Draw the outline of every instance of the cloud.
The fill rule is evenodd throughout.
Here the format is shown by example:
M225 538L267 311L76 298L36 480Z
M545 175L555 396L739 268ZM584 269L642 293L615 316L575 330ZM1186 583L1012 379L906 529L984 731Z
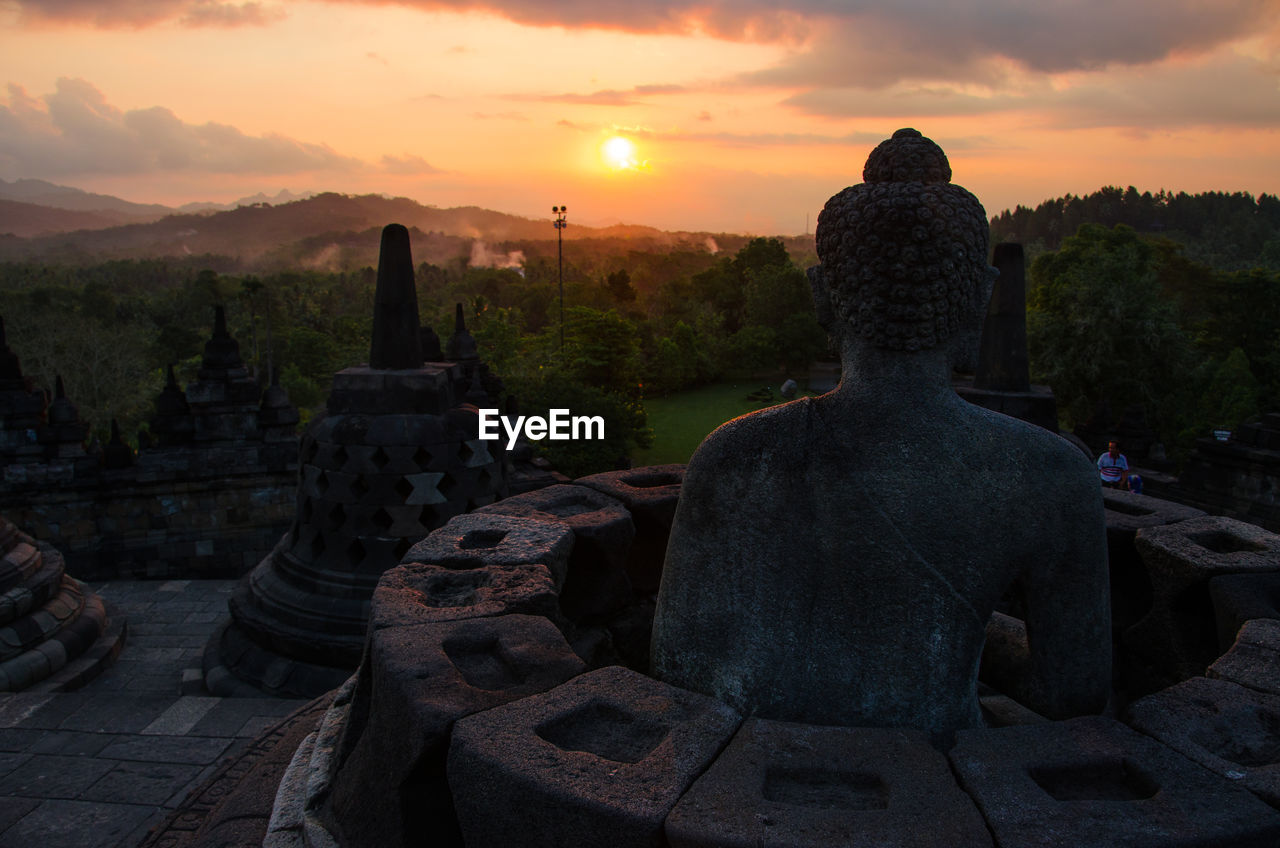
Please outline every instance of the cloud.
M109 104L103 94L86 80L59 78L55 92L37 99L28 95L21 87L9 85L8 104L0 104L0 169L15 175L52 177L70 174L137 174L161 172L283 174L322 170L345 171L361 166L358 160L340 155L326 146L302 142L277 135L250 136L231 126L215 123L187 124L164 106L123 111Z
M990 59L1007 60L1032 71L1056 72L1094 68L1109 64L1143 64L1181 53L1198 53L1275 26L1280 17L1280 0L1087 0L1057 0L1053 3L1022 0L768 0L657 0L651 3L601 2L594 0L382 0L344 0L351 5L394 5L432 11L487 12L525 25L622 30L627 32L704 34L730 40L803 44L790 59L760 77L769 81L817 85L874 86L904 79L918 79L950 69L965 78L990 72ZM11 0L28 18L139 26L176 18L194 24L262 23L278 12L279 6L214 0Z
M268 5L258 2L222 2L218 0L17 0L13 4L27 20L54 23L88 23L102 28L123 27L143 27L173 20L190 27L229 27L266 25L284 17L284 10L277 5Z
M444 171L431 165L421 157L413 154L407 154L403 156L383 155L380 161L381 169L387 173L401 175L428 175L445 173Z
M503 95L504 99L517 101L534 102L566 103L580 105L627 106L635 105L640 102L634 99L631 93L614 90L602 90L585 94L575 93L566 93L546 95L520 94L513 94Z
M269 24L285 17L284 9L276 7L269 7L257 2L234 3L214 2L191 3L187 11L180 19L180 23L192 27L221 27L260 26Z
M671 84L649 84L639 85L625 91L609 89L586 93L562 93L541 95L520 93L504 95L505 100L563 103L581 105L630 106L640 104L644 101L635 98L685 93L691 90L687 86Z
M1154 67L1113 69L1105 73L1079 73L1055 86L1043 80L981 94L950 86L898 84L878 91L857 87L817 88L791 96L784 103L805 113L833 117L887 117L904 118L987 115L1019 111L1044 125L1064 129L1113 126L1148 129L1196 126L1240 126L1263 127L1280 125L1280 94L1273 64L1237 55L1223 55L1195 61L1167 62Z
M678 141L711 142L724 147L749 148L848 145L861 146L878 144L887 137L884 131L856 132L836 136L811 133L742 133L722 132L710 133L688 132L656 132L631 130L631 134L641 137L660 137L665 140Z

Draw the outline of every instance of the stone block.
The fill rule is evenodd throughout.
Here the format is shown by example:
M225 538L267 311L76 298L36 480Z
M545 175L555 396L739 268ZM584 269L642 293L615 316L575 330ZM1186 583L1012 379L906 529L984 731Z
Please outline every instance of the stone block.
M1269 619L1247 621L1240 629L1235 642L1227 652L1210 666L1206 673L1209 677L1231 681L1258 691L1273 694L1280 694L1280 621Z
M384 573L373 593L370 620L370 632L385 628L520 613L559 619L559 610L551 573L543 564L534 563L483 565L467 568L458 563L451 567L422 563L405 563Z
M342 759L333 782L332 806L348 844L391 846L411 844L430 832L435 846L458 845L460 841L445 778L445 762L452 723L461 717L550 689L583 672L586 668L549 621L535 616L507 615L494 617L380 630L371 634L342 744Z
M494 513L472 513L457 516L416 544L406 553L404 561L455 567L454 563L462 563L466 567L539 563L546 566L553 576L557 591L563 586L574 541L574 531L565 523Z
M1137 532L1134 543L1150 577L1153 590L1152 608L1146 616L1123 633L1124 649L1152 667L1165 685L1202 674L1219 653L1217 629L1207 581L1223 574L1280 572L1280 536L1250 524L1220 516L1206 516L1164 526L1144 528Z
M1131 704L1124 717L1127 723L1228 780L1237 782L1274 807L1280 807L1280 696L1264 694L1229 682L1201 677L1191 679Z
M681 798L666 820L665 831L670 848L754 848L759 845L784 845L790 848L825 848L832 845L895 848L938 846L990 847L992 841L974 803L957 786L944 755L935 750L921 730L829 727L748 718L724 752Z
M581 478L574 483L602 492L622 502L630 512L636 527L636 534L627 563L628 575L636 592L642 594L656 593L660 581L664 557L686 466L681 463L602 473Z
M962 788L975 800L999 846L1007 848L1165 848L1172 846L1224 846L1259 848L1276 845L1280 839L1280 815L1232 781L1226 780L1148 737L1110 719L1091 717L1065 721L1003 728L960 731L949 756Z
M593 489L575 485L555 485L508 498L475 511L480 514L502 514L563 523L573 530L575 540L561 597L562 610L573 620L600 618L627 606L633 598L632 588L626 573L626 564L636 531L631 515L621 502Z
M1258 619L1271 619L1280 620L1280 572L1256 574L1237 574L1217 576L1210 579L1209 588L1217 629L1219 650L1224 653L1232 646L1241 627L1248 621Z
M1135 547L1135 535L1139 529L1161 526L1204 516L1203 510L1148 496L1103 487L1102 493L1107 534L1113 621L1122 628L1132 625L1150 610L1152 591L1150 580Z
M738 714L722 703L616 666L585 674L549 692L469 716L456 723L448 757L448 777L464 839L469 846L509 845L514 833L525 848L568 845L657 848L663 844L663 822L678 799L717 754L739 724Z

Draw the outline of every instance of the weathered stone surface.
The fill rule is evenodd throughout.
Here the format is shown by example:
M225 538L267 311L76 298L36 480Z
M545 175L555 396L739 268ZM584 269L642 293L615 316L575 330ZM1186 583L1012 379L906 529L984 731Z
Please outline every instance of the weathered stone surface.
M682 797L666 820L665 833L671 848L752 848L759 845L785 845L791 848L824 848L837 845L884 848L948 846L979 848L993 844L975 805L956 785L945 756L934 750L924 732L912 730L826 727L748 719L722 754Z
M104 601L84 584L65 574L64 560L57 550L22 533L4 517L0 517L0 654L0 692L18 692L41 683L49 692L73 689L96 676L99 670L113 661L123 641L124 624L120 620L106 637L110 624ZM94 647L101 636L105 644Z
M671 464L595 474L577 479L574 484L595 489L621 501L630 512L636 528L636 533L627 564L627 573L637 594L653 593L658 589L669 536L686 466L682 464Z
M1280 620L1280 572L1221 575L1209 579L1209 593L1212 601L1217 630L1219 651L1226 652L1233 645L1240 629L1247 621L1258 619L1269 619Z
M342 761L333 782L332 805L348 844L388 846L412 844L429 832L435 845L461 844L445 777L445 761L452 723L461 717L540 692L544 692L583 672L586 668L547 619L532 616L506 615L495 617L372 631L341 749Z
M1280 489L1280 416L1271 412L1258 423L1242 425L1225 443L1209 437L1197 439L1176 484L1171 487L1174 496L1218 514L1226 515L1260 525L1274 532L1280 532L1280 506L1276 494Z
M1150 578L1135 548L1134 539L1139 529L1166 525L1204 516L1202 510L1169 501L1116 489L1103 488L1102 493L1107 535L1113 623L1120 631L1135 623L1150 610L1153 595Z
M952 367L971 363L995 272L987 263L988 222L978 200L957 185L895 180L894 174L945 172L924 162L946 155L915 130L901 130L874 155L876 180L848 188L831 198L819 218L816 237L820 265L809 272L817 316L841 350L843 377L835 391L742 416L711 433L689 462L670 540L654 623L653 670L658 678L722 699L742 712L766 718L836 725L920 727L941 740L958 728L981 726L975 679L988 620L1003 593L1018 582L1028 596L1029 661L1010 695L1053 719L1100 710L1110 691L1110 644L1104 523L1095 469L1073 445L1038 427L965 403L951 387Z
M478 565L469 568L459 563L448 566L420 563L407 563L385 572L373 594L370 629L374 631L387 628L517 613L537 615L554 619L560 617L551 573L546 566L538 563Z
M669 686L618 666L587 673L543 695L534 696L461 719L455 726L448 758L448 777L465 843L478 846L508 844L516 833L522 846L608 845L621 848L662 846L662 823L679 797L712 760L736 728L740 717L721 702Z
M1209 667L1206 674L1211 677L1227 680L1262 692L1280 695L1280 622L1270 619L1247 621L1240 629L1232 647Z
M506 514L566 524L573 530L575 542L561 596L562 609L569 618L577 620L606 616L629 604L634 596L625 568L635 533L635 525L628 510L617 500L591 488L575 485L555 485L508 498L477 510L478 513Z
M1253 525L1220 516L1207 516L1165 526L1145 528L1136 533L1135 544L1150 577L1154 593L1152 611L1124 633L1124 648L1152 667L1159 676L1148 690L1204 673L1205 668L1219 655L1218 638L1207 580L1222 574L1280 572L1280 536Z
M416 544L406 553L403 562L433 564L449 567L466 567L539 563L546 566L551 573L557 590L563 585L574 540L573 530L560 521L546 521L498 513L472 513L457 516Z
M1116 721L1100 718L1082 718L1067 721L988 730L962 730L949 756L962 786L976 802L999 847L1014 848L1061 846L1065 848L1166 848L1177 845L1225 845L1262 848L1280 841L1280 815L1244 789Z
M1124 720L1136 729L1156 739L1230 781L1235 781L1275 807L1280 807L1280 696L1268 695L1226 681L1201 678L1191 679L1131 704Z

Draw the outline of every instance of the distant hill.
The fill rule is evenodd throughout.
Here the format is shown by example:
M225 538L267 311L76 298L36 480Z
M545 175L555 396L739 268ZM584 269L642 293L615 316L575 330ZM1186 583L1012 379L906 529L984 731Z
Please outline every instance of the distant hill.
M26 238L49 235L77 230L102 229L139 221L138 216L112 209L76 210L0 198L0 232ZM160 216L148 216L145 220L154 220Z
M368 234L394 221L419 231L424 238L414 240L416 261L448 261L474 240L492 243L555 239L548 220L535 220L476 207L435 208L407 198L326 193L280 205L257 204L220 212L174 213L153 221L95 228L88 218L81 229L52 233L52 228L24 227L20 232L0 207L0 233L9 232L24 238L0 238L0 260L82 263L118 259L212 255L233 259L237 268L265 270L292 267L354 267L375 263L378 240ZM566 240L593 238L666 241L701 239L708 234L671 234L648 226L618 225L601 228L571 226L563 232Z
M0 181L0 199L15 201L57 209L85 212L112 213L115 223L126 221L155 220L174 211L169 207L157 204L137 204L113 196L91 193L76 188L58 185L37 179L19 179L12 182ZM0 232L14 232L9 213L0 214Z

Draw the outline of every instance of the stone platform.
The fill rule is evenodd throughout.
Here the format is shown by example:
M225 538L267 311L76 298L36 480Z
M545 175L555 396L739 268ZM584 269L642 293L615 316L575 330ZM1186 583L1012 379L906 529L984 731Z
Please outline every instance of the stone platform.
M114 665L79 690L66 693L40 691L0 695L0 846L35 845L45 848L102 848L137 845L198 787L206 783L234 758L243 767L268 758L270 737L263 734L307 702L268 698L215 698L201 691L199 670L201 650L224 611L235 582L230 580L93 582L90 587L129 621L129 640ZM273 785L262 812L263 832L274 793ZM199 809L201 798L192 798L187 809Z

